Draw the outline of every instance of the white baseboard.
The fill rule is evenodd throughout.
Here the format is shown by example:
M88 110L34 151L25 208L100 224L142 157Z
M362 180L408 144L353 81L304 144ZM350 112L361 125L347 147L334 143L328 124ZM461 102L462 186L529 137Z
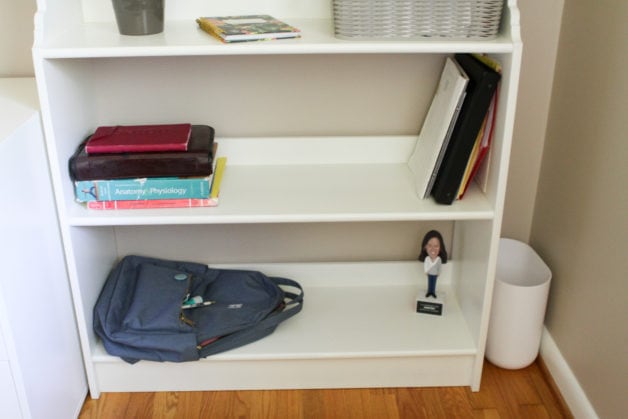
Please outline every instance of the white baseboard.
M540 349L540 353L546 366L555 382L569 408L576 419L597 419L599 418L579 383L547 329L544 327Z

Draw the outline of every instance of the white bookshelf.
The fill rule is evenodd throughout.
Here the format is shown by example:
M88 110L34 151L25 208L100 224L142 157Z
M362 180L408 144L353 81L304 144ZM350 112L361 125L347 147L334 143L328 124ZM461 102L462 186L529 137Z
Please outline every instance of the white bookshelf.
M334 38L328 1L294 5L279 1L264 2L268 12L302 29L302 39L225 45L196 28L196 16L250 12L256 3L241 0L210 8L198 0L167 3L164 33L141 37L119 36L110 7L94 0L41 0L36 17L34 60L57 207L91 395L98 398L100 392L256 388L308 388L464 385L479 388L501 222L521 52L516 2L506 7L501 33L492 40L345 41ZM259 268L265 272L296 278L305 288L304 312L281 325L273 335L253 344L190 364L140 362L133 367L105 353L92 330L92 309L108 273L120 257L130 253ZM219 154L229 157L218 208L112 211L89 211L75 202L66 163L80 141L99 124L156 123L182 120L216 127ZM485 193L475 185L462 200L448 207L417 198L407 164L446 57L456 52L489 53L504 65L497 122ZM424 280L416 260L421 233L435 225L444 232L452 259L438 284L447 290L448 300L444 317L415 314L414 299ZM343 232L356 232L377 247L386 239L385 261Z

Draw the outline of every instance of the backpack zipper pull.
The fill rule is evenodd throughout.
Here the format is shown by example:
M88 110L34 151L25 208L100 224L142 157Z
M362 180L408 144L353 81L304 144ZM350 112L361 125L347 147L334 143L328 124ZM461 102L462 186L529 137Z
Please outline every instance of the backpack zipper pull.
M188 294L182 305L183 309L187 308L190 306L196 305L203 302L203 297L198 295L191 298L189 298L189 294Z
M182 307L182 310L190 309L194 308L203 307L211 305L215 303L215 301L205 301L196 303L188 304L189 299L188 301L186 301Z
M195 325L194 321L191 320L186 317L185 316L183 312L180 312L180 320L182 321L188 325L192 327L196 326Z

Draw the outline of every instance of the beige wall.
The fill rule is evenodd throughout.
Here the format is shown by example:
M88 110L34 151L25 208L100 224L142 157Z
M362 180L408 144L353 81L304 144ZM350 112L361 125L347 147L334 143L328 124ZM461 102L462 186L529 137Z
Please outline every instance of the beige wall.
M553 277L546 326L597 413L602 418L625 417L628 406L626 395L628 368L626 345L628 341L628 254L628 69L628 2L621 0L571 0L565 2L561 36L546 141L531 235L531 243L552 269Z
M502 229L502 236L527 242L530 232L546 127L553 77L563 0L527 0L519 2L521 17L521 33L523 45L522 63L510 165Z
M0 0L0 77L25 77L33 76L34 72L30 51L33 41L33 15L36 9L36 0Z

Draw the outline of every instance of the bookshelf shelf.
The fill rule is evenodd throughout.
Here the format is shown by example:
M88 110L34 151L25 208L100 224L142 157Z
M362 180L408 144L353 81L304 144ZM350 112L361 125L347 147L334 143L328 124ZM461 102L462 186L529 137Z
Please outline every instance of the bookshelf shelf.
M82 23L70 27L54 38L43 40L42 54L46 58L134 57L139 56L222 55L299 54L315 54L398 53L465 52L508 53L512 52L513 44L509 33L502 33L489 41L480 41L476 39L443 41L442 39L426 38L418 40L383 41L361 41L347 42L333 36L333 22L329 19L289 19L290 23L302 30L302 38L264 42L223 44L198 28L193 18L188 20L166 21L163 33L144 37L119 36L115 22L104 22Z
M454 220L485 220L494 218L494 208L476 184L467 197L456 205L443 207L430 199L424 200L417 197L411 173L406 163L408 153L416 139L413 135L400 137L348 138L232 139L217 139L218 144L227 144L227 150L222 150L217 154L227 156L229 163L223 182L220 205L214 208L140 210L116 212L87 209L83 206L74 204L71 189L67 191L69 224L79 226L155 224L289 223L300 222L341 222ZM326 144L334 143L336 151L332 163L324 163L329 159ZM261 163L247 155L252 147L256 147L255 156ZM359 151L364 148L371 149L371 156ZM288 158L288 149L293 150Z
M505 191L521 55L517 2L509 0L497 38L484 40L344 41L333 36L330 5L324 0L295 4L278 0L265 1L267 12L303 30L301 39L223 45L196 27L195 17L208 15L201 0L169 3L163 34L134 37L119 35L110 5L96 0L40 0L35 20L34 62L52 181L90 394L96 399L102 391L133 391L410 386L468 386L477 391L481 377ZM132 253L211 264L258 268L267 273L288 276L302 283L305 291L304 311L278 328L273 335L248 346L190 364L140 362L132 367L106 353L92 330L92 309L110 270L122 256ZM219 153L228 159L218 207L208 208L110 211L89 210L76 202L66 164L79 143L99 125L166 123L176 122L206 124L215 127ZM503 71L494 139L483 185L473 185L462 200L446 207L417 197L412 174L407 165L446 58L457 52L487 53L502 63ZM451 257L439 282L449 297L443 317L416 314L412 305L423 279L417 259L421 236L432 227L442 231ZM214 5L212 15L243 14L254 8L252 0L236 0Z
M145 379L148 369L159 368L176 382L178 387L194 390L212 388L225 388L224 380L207 380L215 370L225 364L238 363L259 364L290 361L294 363L305 363L306 367L298 372L302 385L313 387L324 386L324 371L313 372L311 368L356 368L352 365L324 367L328 359L346 359L350 365L352 360L364 359L382 369L398 364L400 359L412 358L414 366L399 376L410 385L437 379L441 371L424 361L436 355L456 366L470 364L478 350L458 304L450 289L446 317L417 316L412 311L417 290L415 276L421 272L418 262L392 263L362 263L266 264L246 266L279 275L298 276L308 293L308 301L298 318L267 338L249 345L202 360L183 373L178 365L140 363L132 366L106 353L100 344L94 351L94 360L97 370L106 370L113 364L117 372L102 385L104 391L114 391L123 376L127 388L153 388ZM381 386L382 375L369 377L362 373L344 376L344 386ZM255 375L248 378L228 379L227 387L231 389L265 388ZM422 376L415 376L418 365L424 369ZM282 387L288 385L278 380L275 386ZM446 272L442 280L447 283ZM400 327L391 328L390 323ZM371 310L377 306L382 310Z

